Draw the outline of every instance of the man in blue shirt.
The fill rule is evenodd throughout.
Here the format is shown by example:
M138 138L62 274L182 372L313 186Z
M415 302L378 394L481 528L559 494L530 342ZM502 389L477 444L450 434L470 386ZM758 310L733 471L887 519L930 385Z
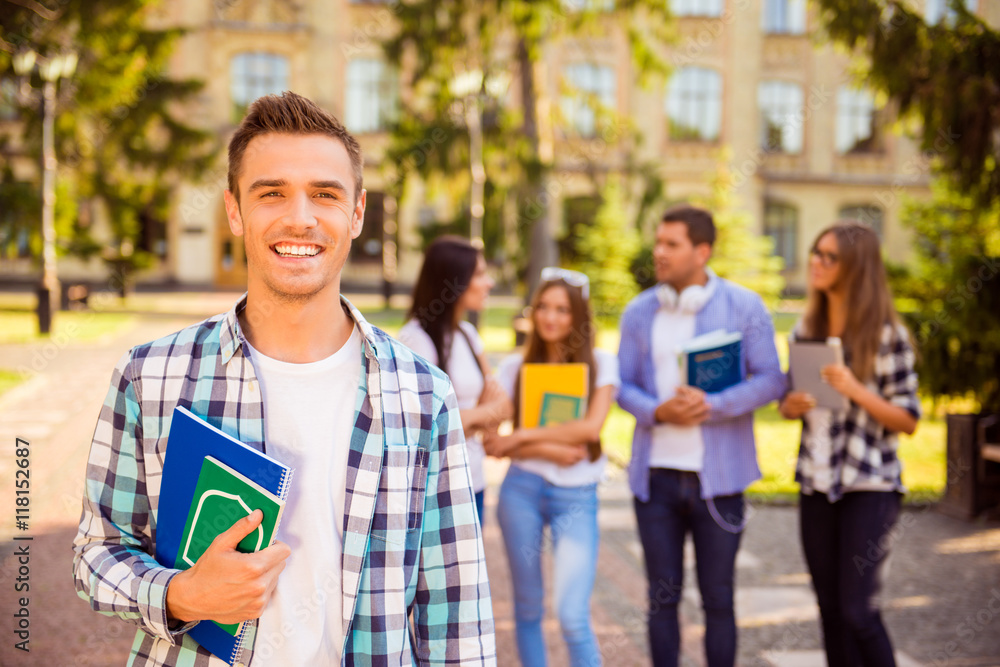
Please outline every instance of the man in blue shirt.
M705 649L709 667L732 667L736 651L736 626L733 605L735 559L744 525L743 490L759 477L753 432L753 410L783 395L786 381L780 369L771 318L758 294L718 277L707 267L716 233L710 212L687 205L667 210L657 229L653 254L657 284L632 300L622 317L619 356L622 382L617 401L636 418L629 476L648 575L648 625L653 663L658 667L677 665L680 643L678 612L683 576L683 545L689 531L694 543L698 581L706 618ZM741 334L740 383L710 395L681 381L678 353L693 337L719 330Z

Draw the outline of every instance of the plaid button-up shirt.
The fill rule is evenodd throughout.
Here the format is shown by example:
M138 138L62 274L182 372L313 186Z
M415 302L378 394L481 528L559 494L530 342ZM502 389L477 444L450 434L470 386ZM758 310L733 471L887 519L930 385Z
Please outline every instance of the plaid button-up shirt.
M846 411L832 411L828 436L830 440L830 460L816 461L806 444L809 433L809 423L803 418L802 442L799 449L796 477L804 494L814 493L814 477L817 466L830 467L832 484L827 494L830 501L837 501L846 492L872 485L889 487L901 493L905 492L901 478L902 467L898 455L898 434L888 429L852 400ZM918 376L915 370L915 354L905 327L886 323L883 327L874 362L873 376L864 383L866 388L880 396L892 404L903 408L917 419L922 415L918 391ZM801 321L789 336L789 340L795 340L801 327ZM845 363L850 365L850 351L845 349Z
M476 515L458 408L451 384L442 372L366 321L345 299L343 303L363 335L363 373L358 391L346 477L342 559L344 632L343 665L495 665L494 627L483 545ZM118 363L96 427L89 459L81 523L74 544L74 575L78 592L97 612L118 616L139 626L128 665L180 665L198 667L224 664L185 634L193 626L167 620L166 589L177 570L162 566L153 559L162 469L173 408L180 404L255 449L265 450L262 395L236 315L246 304L246 296L228 312L128 352ZM243 649L233 662L250 664L257 628L251 622Z

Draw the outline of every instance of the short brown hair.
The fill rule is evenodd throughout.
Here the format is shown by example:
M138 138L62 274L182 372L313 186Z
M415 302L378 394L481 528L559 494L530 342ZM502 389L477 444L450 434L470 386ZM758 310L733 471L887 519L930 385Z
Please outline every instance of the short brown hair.
M683 223L687 228L688 236L693 246L706 243L711 247L716 239L716 229L712 215L707 210L684 204L669 208L663 215L660 223Z
M242 160L247 147L253 138L267 133L294 134L322 134L339 140L344 146L351 160L354 182L354 197L356 202L362 188L363 158L360 146L356 140L336 117L322 109L309 99L290 91L286 91L281 95L265 95L254 101L230 141L228 151L228 187L239 204L238 179L242 165Z

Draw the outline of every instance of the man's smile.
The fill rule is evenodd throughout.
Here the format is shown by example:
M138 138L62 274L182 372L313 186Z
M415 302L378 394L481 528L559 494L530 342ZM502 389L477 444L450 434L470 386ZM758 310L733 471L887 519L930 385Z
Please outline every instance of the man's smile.
M272 250L281 257L312 257L322 252L323 248L319 246L311 244L296 244L280 242L271 246Z

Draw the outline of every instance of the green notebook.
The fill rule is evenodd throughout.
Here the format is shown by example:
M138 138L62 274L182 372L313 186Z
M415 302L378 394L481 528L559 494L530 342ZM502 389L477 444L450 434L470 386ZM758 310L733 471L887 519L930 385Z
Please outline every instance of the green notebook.
M247 516L257 509L262 510L264 517L258 528L240 541L236 550L246 553L256 552L270 545L274 539L284 506L284 501L245 476L210 456L206 456L202 464L187 520L182 534L175 567L182 570L191 567L206 550L217 536L230 528L238 520ZM224 624L216 624L231 635L236 636L242 624Z
M544 392L543 396L539 420L539 426L559 424L582 418L585 406L585 399L579 396Z

